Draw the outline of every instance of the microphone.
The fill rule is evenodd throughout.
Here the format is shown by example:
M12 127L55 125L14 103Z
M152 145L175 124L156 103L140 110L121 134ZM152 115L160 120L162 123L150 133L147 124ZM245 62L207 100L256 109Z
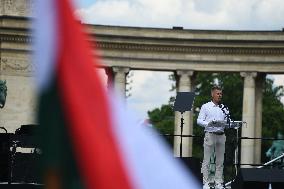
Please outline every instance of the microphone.
M227 106L221 103L218 105L219 107L225 115L228 115L229 114L229 110Z
M218 106L219 106L219 107L225 115L225 118L227 118L227 123L230 127L230 116L228 107L220 102Z

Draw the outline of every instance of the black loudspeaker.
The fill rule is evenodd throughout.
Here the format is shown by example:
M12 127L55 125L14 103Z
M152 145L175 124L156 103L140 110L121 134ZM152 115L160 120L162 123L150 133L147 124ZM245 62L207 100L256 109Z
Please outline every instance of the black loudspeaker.
M8 182L9 180L10 174L10 160L11 156L10 149L10 134L4 133L0 133L0 183L3 182Z
M237 176L235 180L232 184L232 189L268 189L270 183L271 183L272 189L283 189L284 183L284 170L276 169L267 169L247 168L243 168L239 170L239 174Z
M40 157L40 155L39 154L31 153L18 153L18 151L15 155L14 160L12 166L12 177L11 179L13 183L41 183L38 169L38 164Z
M182 159L181 160L184 164L196 178L199 182L201 185L202 181L201 168L201 163L199 158L191 157L178 157L178 159Z
M39 184L18 184L20 183L14 184L10 184L0 183L0 188L3 189L44 189L44 186Z

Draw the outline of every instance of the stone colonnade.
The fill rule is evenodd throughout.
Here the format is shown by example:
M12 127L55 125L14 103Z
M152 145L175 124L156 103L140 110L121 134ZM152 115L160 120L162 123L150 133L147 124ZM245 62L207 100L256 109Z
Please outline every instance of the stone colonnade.
M91 42L96 41L98 53L103 59L105 64L108 68L107 73L109 86L124 94L126 90L126 76L130 69L139 69L176 71L178 91L191 91L194 86L194 71L207 71L240 72L244 79L243 120L248 123L242 133L242 137L261 137L261 131L262 95L261 91L265 75L260 73L284 73L284 31L237 31L205 30L195 30L179 28L156 28L98 25L86 25L86 29L89 34ZM35 104L31 79L37 66L31 63L30 58L32 51L30 47L32 37L29 31L30 24L29 13L34 7L28 5L28 1L24 4L20 1L12 0L6 1L2 0L3 4L0 10L0 47L1 79L7 79L8 87L8 95L6 107L1 114L2 125L12 128L16 125L34 123ZM242 163L260 163L261 140L242 140ZM183 157L192 156L192 138L183 137ZM184 135L192 135L192 113L185 113ZM175 125L175 133L180 134L179 114L176 114ZM179 157L179 140L175 137L174 155Z
M243 96L242 121L246 122L245 126L242 129L242 137L256 138L260 138L262 133L262 91L265 78L265 74L254 72L241 72L240 74L244 80ZM245 139L241 139L241 163L246 164L261 163L261 140ZM120 93L125 94L126 86L126 76L130 70L130 68L124 67L113 67L111 71L107 71L108 78L113 78L109 80L108 85L114 84L114 89ZM177 92L187 92L194 91L194 80L195 76L194 71L190 70L176 70ZM190 112L185 112L183 116L184 120L183 135L193 135L193 114ZM183 137L182 156L185 157L192 157L192 137ZM175 112L175 135L180 135L180 120L181 116L179 112ZM174 156L180 156L180 137L176 136L174 139ZM248 165L243 167L249 167Z

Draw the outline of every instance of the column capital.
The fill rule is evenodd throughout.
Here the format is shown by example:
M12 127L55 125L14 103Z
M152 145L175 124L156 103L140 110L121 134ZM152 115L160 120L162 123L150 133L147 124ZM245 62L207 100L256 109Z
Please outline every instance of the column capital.
M112 75L114 71L113 70L111 67L105 67L103 68L104 70L106 75Z
M127 74L130 70L130 68L128 67L112 67L113 72L118 73L122 73Z
M176 70L176 74L179 76L183 75L192 76L194 75L194 71L192 70Z
M240 75L243 77L251 77L256 78L257 74L257 72L240 72Z

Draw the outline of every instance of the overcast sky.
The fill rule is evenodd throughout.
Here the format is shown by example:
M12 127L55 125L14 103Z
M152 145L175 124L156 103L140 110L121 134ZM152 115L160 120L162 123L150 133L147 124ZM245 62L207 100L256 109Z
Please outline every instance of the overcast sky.
M132 26L151 27L172 28L172 26L182 26L186 29L201 29L244 30L282 30L284 27L284 0L75 0L78 8L76 12L85 23L109 25ZM128 98L128 103L129 107L137 111L139 117L142 119L147 117L147 111L167 102L170 96L175 94L169 92L172 83L168 80L169 73L163 73L135 71L130 79L133 80L131 92L132 96ZM284 75L273 75L276 85L283 85L284 81Z

